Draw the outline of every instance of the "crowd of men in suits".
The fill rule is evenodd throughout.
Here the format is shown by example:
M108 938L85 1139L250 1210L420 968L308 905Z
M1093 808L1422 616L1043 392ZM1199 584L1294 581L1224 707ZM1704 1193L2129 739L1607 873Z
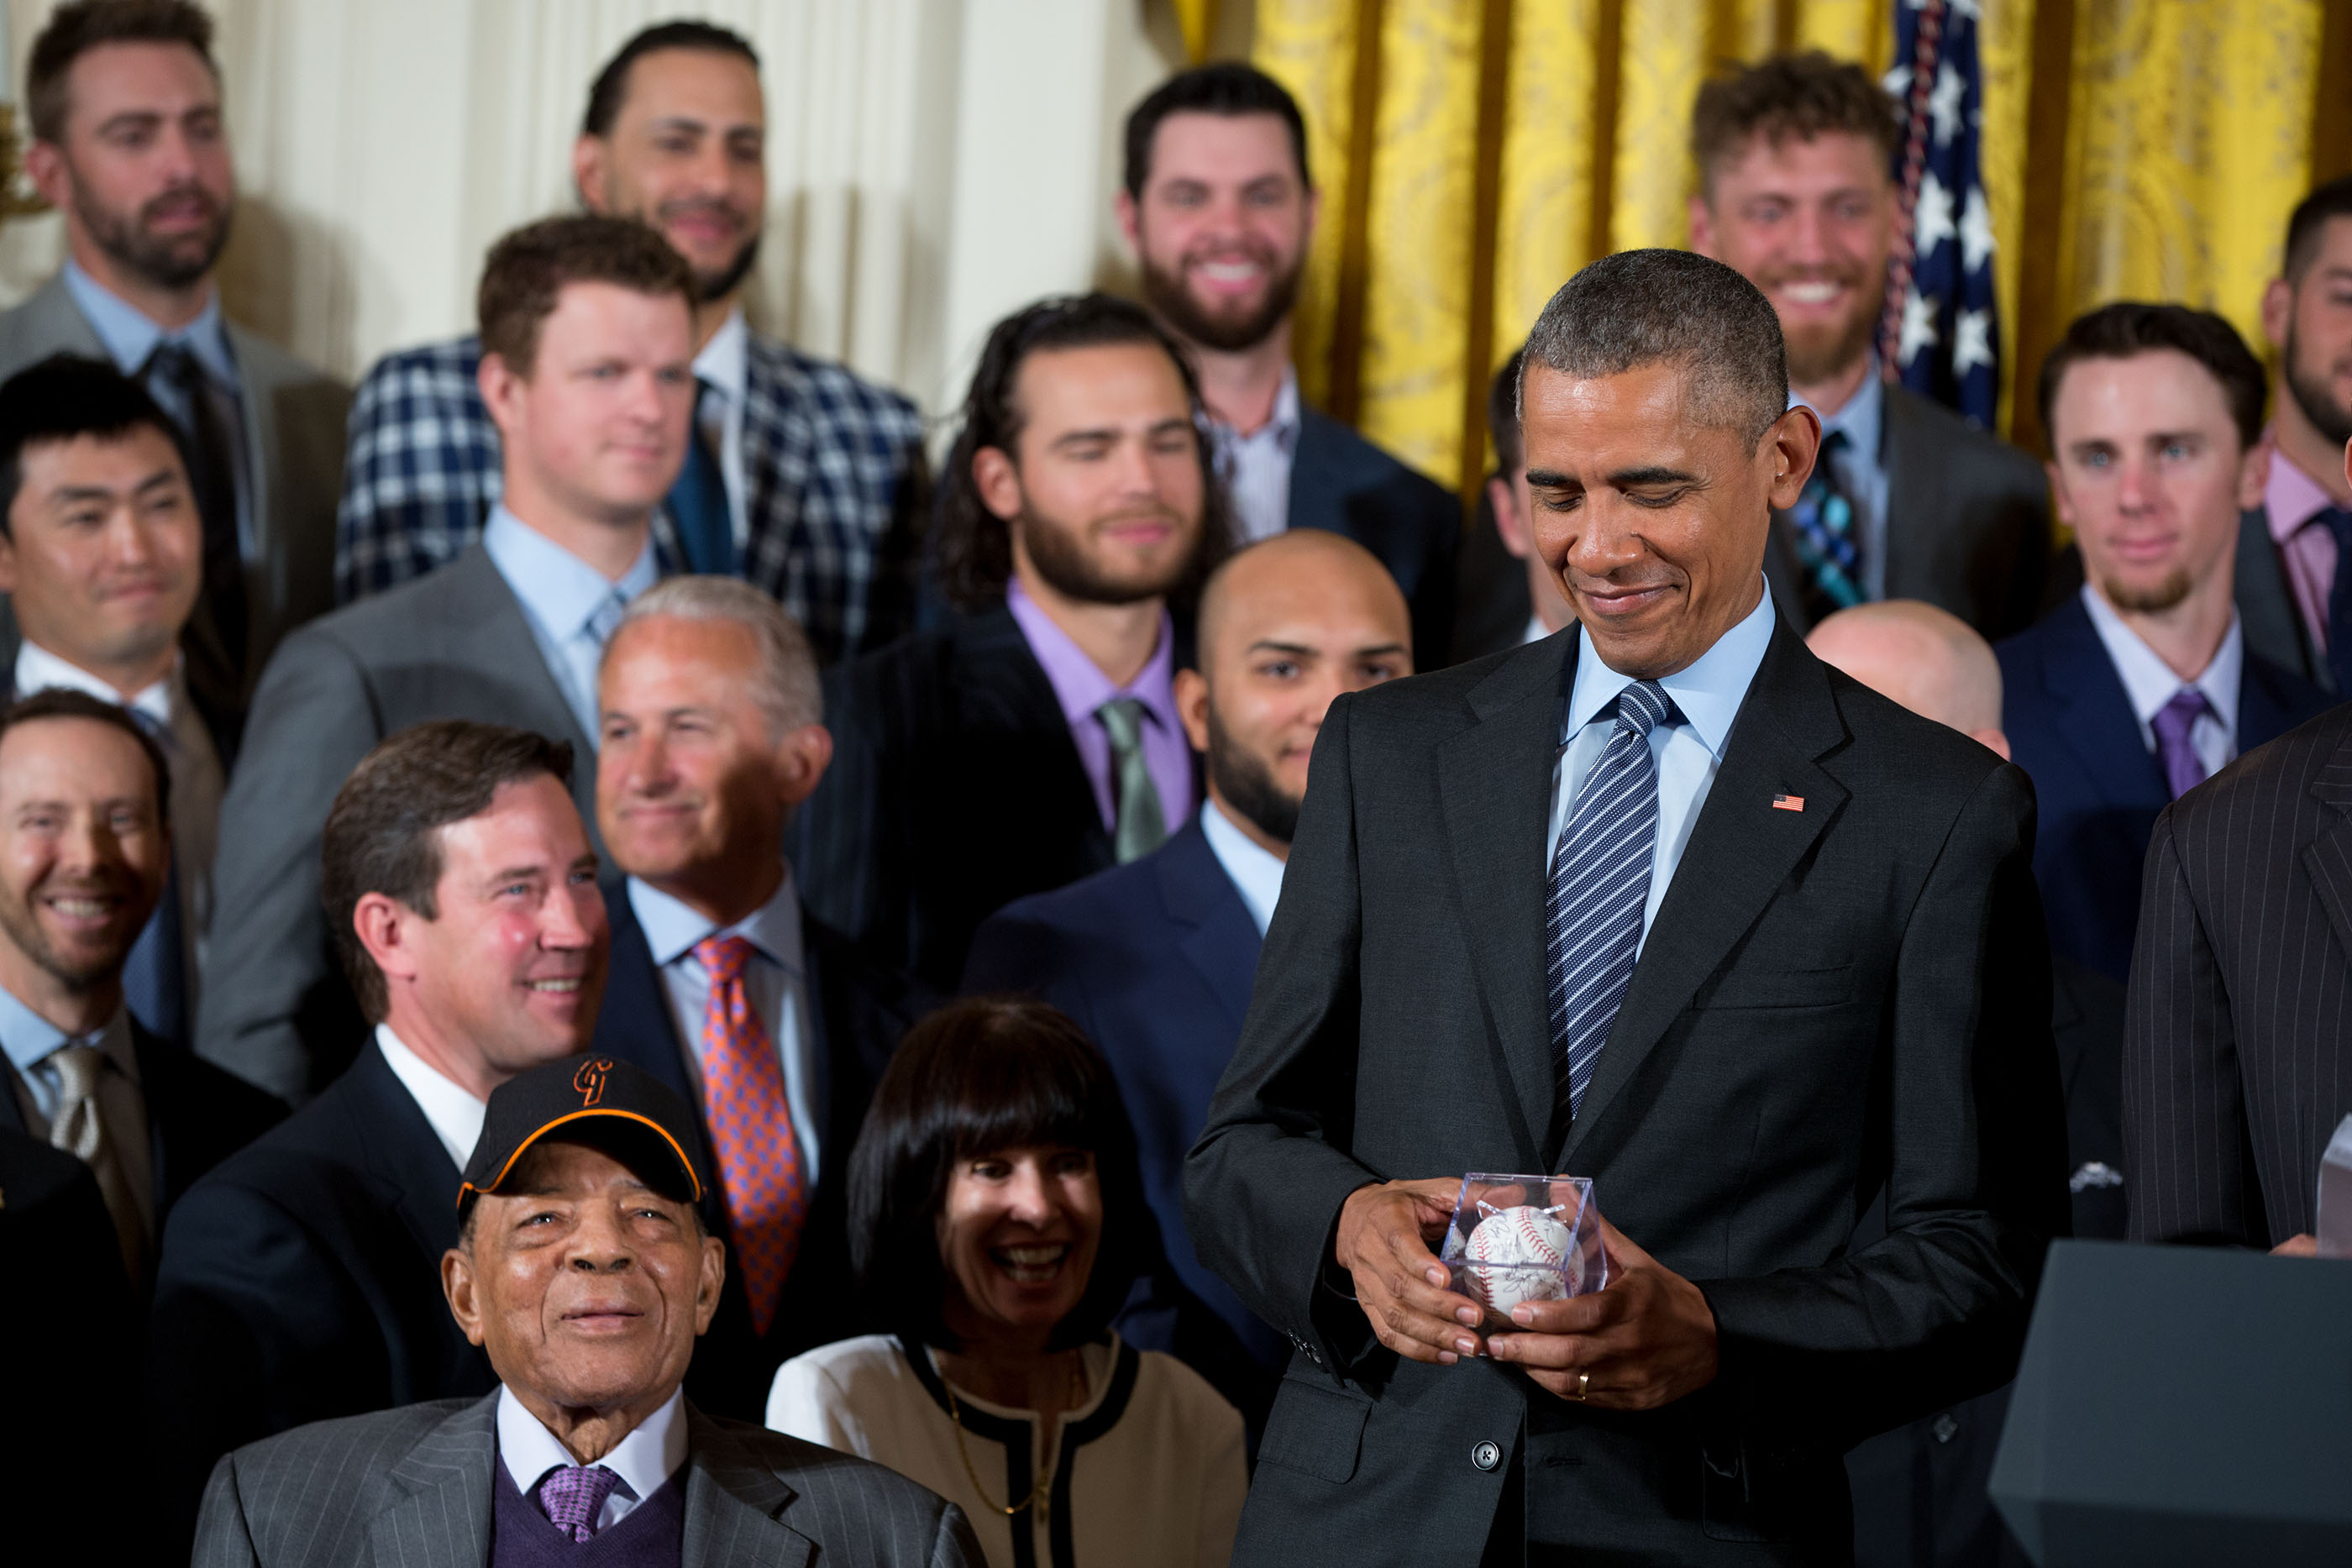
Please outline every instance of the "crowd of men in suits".
M2002 1562L1983 1482L2043 1244L2064 1232L2308 1250L2316 1155L2352 1098L2352 716L2333 703L2352 675L2352 180L2319 186L2293 213L2263 312L2275 377L2221 317L2173 304L2113 304L2079 319L2038 370L2046 465L1889 382L1873 348L1895 226L1894 114L1860 68L1783 56L1708 85L1693 116L1692 252L1629 252L1571 279L1494 380L1484 517L1299 399L1290 319L1318 207L1297 104L1244 65L1182 72L1129 115L1117 211L1144 294L1041 299L992 331L935 481L909 400L753 330L740 298L764 220L766 106L751 47L718 26L669 21L632 37L591 83L572 162L582 209L509 233L485 258L473 334L387 355L352 392L225 319L214 274L236 202L208 17L184 0L75 0L32 50L28 172L66 221L60 275L0 319L0 1249L26 1384L60 1414L36 1472L132 1552L228 1562L322 1561L285 1521L323 1452L397 1477L467 1465L463 1508L508 1509L488 1456L559 1435L560 1381L472 1308L473 1231L584 1058L677 1147L547 1155L549 1185L657 1193L726 1262L620 1403L710 1464L678 1521L725 1494L851 1561L978 1561L957 1518L750 1428L784 1358L856 1332L841 1181L876 1082L908 1028L956 992L1028 992L1073 1018L1113 1064L1158 1234L1118 1329L1191 1364L1247 1416L1258 1465L1237 1557L1253 1562L1442 1539L1516 1563L1567 1541L1638 1560ZM1589 1174L1601 1187L1615 1284L1484 1335L1426 1250L1466 1170ZM111 1512L82 1455L120 1441L123 1410L143 1411L156 1507ZM336 1540L405 1531L415 1504L374 1482ZM465 1401L305 1448L248 1444L426 1401ZM400 1538L407 1562L482 1561L458 1534Z

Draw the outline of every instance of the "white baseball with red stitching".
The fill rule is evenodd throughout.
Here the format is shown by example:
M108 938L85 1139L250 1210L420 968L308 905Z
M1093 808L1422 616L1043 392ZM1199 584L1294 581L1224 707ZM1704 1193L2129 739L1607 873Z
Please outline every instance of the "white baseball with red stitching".
M1574 1242L1570 1230L1550 1213L1535 1206L1515 1206L1494 1213L1479 1222L1468 1239L1464 1251L1472 1265L1466 1271L1475 1294L1493 1311L1506 1316L1521 1301L1560 1299L1568 1294L1563 1271Z

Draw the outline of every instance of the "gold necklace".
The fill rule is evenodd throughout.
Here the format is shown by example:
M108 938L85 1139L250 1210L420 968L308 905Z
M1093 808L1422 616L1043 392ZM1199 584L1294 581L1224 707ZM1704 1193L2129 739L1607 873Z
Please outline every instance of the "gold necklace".
M1040 1474L1028 1495L1013 1505L1001 1508L996 1505L981 1481L968 1448L959 1404L951 1385L942 1372L940 1384L947 1397L960 1458L974 1492L985 1508L1011 1519L1034 1505L1040 1521L1047 1517L1048 1509L1045 1500L1054 1475L1052 1464L1042 1465ZM1076 1396L1071 1408L1084 1405L1087 1392L1081 1354L1072 1370L1072 1388Z

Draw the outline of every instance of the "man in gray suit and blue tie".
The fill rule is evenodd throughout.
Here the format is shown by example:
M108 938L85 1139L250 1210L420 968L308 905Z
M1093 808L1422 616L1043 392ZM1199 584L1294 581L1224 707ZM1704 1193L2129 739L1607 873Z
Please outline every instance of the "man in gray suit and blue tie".
M184 635L190 687L211 712L241 713L272 650L291 629L331 608L333 532L349 392L341 383L225 317L215 266L227 240L236 195L209 16L187 0L80 0L58 7L35 43L26 80L33 139L25 166L38 193L62 214L68 256L58 276L0 319L0 379L59 352L108 361L142 382L174 422L203 527L202 593ZM13 657L17 630L6 606L0 603L0 659Z
M197 1040L200 1052L292 1101L317 1091L343 1062L338 1043L357 1038L352 1005L331 958L317 892L320 832L338 788L359 759L393 731L432 719L465 719L509 726L566 742L584 763L596 750L596 667L629 601L657 580L651 517L682 464L693 397L690 270L654 231L632 220L583 215L542 220L507 235L490 251L479 288L482 397L501 429L504 493L479 540L435 573L322 618L287 642L262 681L224 805L215 885L221 906L239 910L208 951ZM595 837L594 768L583 764L572 782L574 801Z
M458 1192L459 1241L439 1261L445 1299L467 1339L486 1349L501 1387L480 1399L440 1401L301 1427L226 1455L208 1486L194 1560L202 1568L292 1568L296 1564L518 1568L577 1561L693 1568L776 1563L981 1568L984 1560L956 1507L888 1469L762 1428L703 1415L686 1401L681 1386L695 1344L719 1303L727 1249L703 1228L698 1206L710 1181L694 1118L681 1099L628 1062L586 1055L545 1062L494 1090Z

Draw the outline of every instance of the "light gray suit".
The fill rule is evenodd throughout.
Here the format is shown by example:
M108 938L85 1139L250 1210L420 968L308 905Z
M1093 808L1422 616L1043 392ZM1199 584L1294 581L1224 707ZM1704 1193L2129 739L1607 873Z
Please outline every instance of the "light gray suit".
M194 1568L481 1568L490 1554L496 1393L476 1401L446 1400L309 1426L239 1448L218 1462L206 1490L193 1560ZM828 1568L985 1568L985 1560L957 1507L885 1467L760 1427L705 1416L689 1405L683 1568L822 1564Z
M321 830L334 798L352 769L377 743L407 726L436 719L466 719L530 729L573 747L572 795L598 852L594 751L550 672L519 601L478 543L440 570L313 622L290 636L273 658L255 695L242 750L223 805L215 878L216 915L205 971L196 1043L200 1054L298 1103L325 1085L361 1033L320 904Z
M331 376L231 321L225 324L241 382L247 466L254 489L250 508L257 540L257 558L246 563L250 634L235 666L243 670L246 698L278 643L297 626L333 609L333 538L352 391ZM0 319L0 381L60 351L111 362L100 340L75 303L60 274ZM19 638L12 607L0 596L0 665L12 666ZM216 637L201 604L193 633Z

